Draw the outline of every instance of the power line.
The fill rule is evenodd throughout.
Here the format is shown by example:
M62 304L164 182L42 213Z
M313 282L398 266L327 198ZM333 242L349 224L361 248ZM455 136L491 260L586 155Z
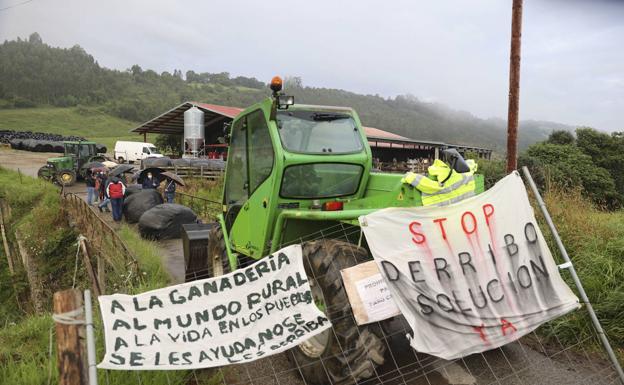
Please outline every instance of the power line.
M31 2L35 0L27 0L13 5L12 5L2 8L0 8L0 12L3 11L20 6Z

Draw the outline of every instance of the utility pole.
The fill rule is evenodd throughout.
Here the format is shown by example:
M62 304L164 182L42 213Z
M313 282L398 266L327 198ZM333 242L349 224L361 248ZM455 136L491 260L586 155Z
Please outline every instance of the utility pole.
M517 169L517 135L519 120L519 98L520 76L521 43L522 23L522 16L523 0L513 0L512 11L511 42L509 82L508 116L507 139L507 157L506 168L508 173Z

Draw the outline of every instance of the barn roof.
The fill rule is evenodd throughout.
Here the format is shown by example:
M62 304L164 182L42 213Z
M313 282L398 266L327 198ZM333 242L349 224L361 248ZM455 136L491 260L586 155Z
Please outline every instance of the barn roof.
M224 122L232 121L243 110L242 108L197 102L191 101L187 101L146 122L131 130L131 132L140 134L147 133L170 134L182 134L184 130L184 112L194 106L198 108L204 112L204 123L207 130L212 126L221 128ZM442 142L412 139L393 133L373 127L363 127L367 137L371 146L391 147L392 142L401 145L401 147L418 145L436 147L455 147L480 151L491 151L486 149L471 146L457 145L449 145Z

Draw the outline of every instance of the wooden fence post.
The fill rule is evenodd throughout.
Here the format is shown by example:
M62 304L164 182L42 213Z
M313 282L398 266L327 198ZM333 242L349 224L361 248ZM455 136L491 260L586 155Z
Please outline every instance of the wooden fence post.
M70 289L54 293L53 300L53 305L57 345L57 350L59 377L59 385L88 385L87 372L88 374L87 366L85 344L83 297L80 291L76 289Z
M106 293L106 264L105 259L102 254L101 252L100 252L96 254L97 268L97 277L101 292L101 296L102 295Z
M0 230L2 238L4 249L8 264L10 274L13 275L15 274L15 271L11 254L6 234L4 222L4 212L3 208L4 202L0 202Z
M99 282L92 265L90 255L84 237L80 236L79 241L80 247L83 254L84 263L88 274L91 281L94 295L98 297L102 294Z
M44 311L43 294L43 289L41 280L39 276L37 264L24 245L23 240L20 233L16 230L15 235L19 251L21 255L24 268L26 271L30 289L31 299L33 303L35 312L41 315Z

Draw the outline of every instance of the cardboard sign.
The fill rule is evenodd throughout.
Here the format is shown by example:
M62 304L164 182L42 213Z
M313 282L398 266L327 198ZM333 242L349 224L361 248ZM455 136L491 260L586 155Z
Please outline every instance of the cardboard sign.
M392 294L380 272L377 265L374 261L370 261L342 270L341 273L345 289L347 293L355 319L358 325L361 325L384 320L400 314L400 311L392 299Z
M374 258L377 262L399 308L413 330L413 336L408 336L413 349L447 359L453 359L498 347L515 340L532 331L542 324L579 307L578 300L562 279L537 223L524 186L518 173L512 173L486 192L458 203L442 207L394 208L380 210L359 219Z
M300 244L285 248L247 267L219 277L191 282L159 289L133 296L120 294L98 297L105 331L106 354L98 368L132 370L163 370L205 368L247 362L284 351L331 327L331 323L315 305L305 271Z

